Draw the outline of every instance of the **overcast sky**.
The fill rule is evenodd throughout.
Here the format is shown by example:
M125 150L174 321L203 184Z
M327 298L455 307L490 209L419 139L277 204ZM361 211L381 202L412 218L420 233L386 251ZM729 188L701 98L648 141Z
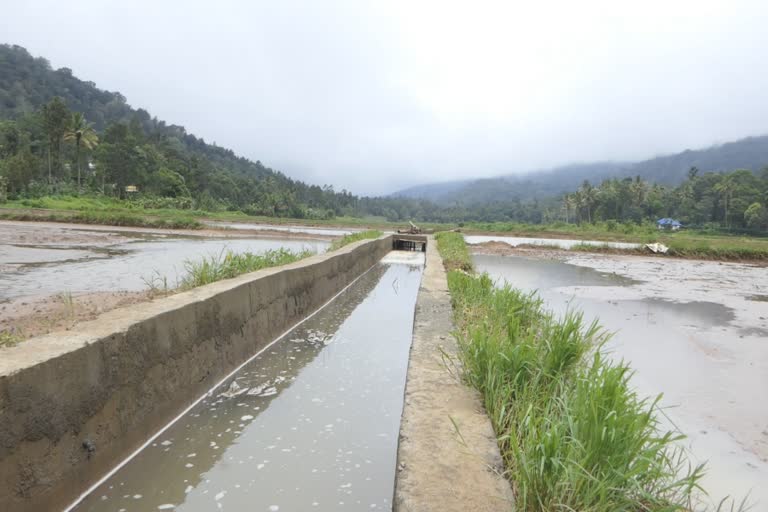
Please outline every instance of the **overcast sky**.
M122 92L131 104L195 134L300 179L366 194L386 193L417 183L521 172L576 161L644 158L768 132L768 2L735 0L555 1L350 1L131 1L83 0L73 1L0 0L0 41L20 45L104 89Z

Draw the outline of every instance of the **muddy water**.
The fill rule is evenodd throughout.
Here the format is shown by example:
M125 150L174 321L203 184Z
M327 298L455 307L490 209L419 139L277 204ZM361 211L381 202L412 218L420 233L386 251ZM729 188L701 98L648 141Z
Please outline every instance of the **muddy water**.
M537 238L517 237L486 235L465 235L465 241L469 244L479 244L487 242L502 242L514 247L520 245L539 245L556 246L565 249L569 249L576 245L582 244L598 246L604 246L621 249L631 249L639 247L641 244L629 243L583 240Z
M0 254L0 301L22 297L39 296L62 292L84 292L125 290L132 291L146 290L150 279L165 278L169 287L174 287L184 274L184 261L218 254L225 250L261 252L271 249L309 250L315 252L323 252L330 244L324 241L292 239L218 239L149 237L145 240L138 240L105 247L34 246L12 245L4 246Z
M393 492L398 435L416 295L420 284L423 254L413 253L383 260L325 308L279 340L203 400L88 496L75 510L79 512L176 510L181 511L245 511L390 510Z
M630 278L636 260L627 259L614 266L625 268L626 272L616 273L564 262L500 256L474 255L477 269L522 289L537 290L549 309L561 314L570 308L584 311L587 321L597 317L606 329L615 333L607 347L614 357L626 359L636 372L632 381L642 395L649 396L664 394L663 402L670 422L690 437L686 442L695 462L708 462L708 472L703 483L712 496L701 500L710 504L728 495L742 498L748 495L756 510L768 510L768 407L760 395L768 388L768 348L762 324L765 312L746 315L730 295L715 279L708 279L706 290L698 294L700 300L691 300L690 288L697 292L706 270L702 265L714 265L713 275L722 274L730 281L732 276L740 274L744 283L760 283L764 277L761 269L744 267L724 269L716 263L678 262L674 264L696 266L692 274L700 280L663 279L665 269L682 277L684 270L662 266L660 275L649 271L642 276L646 281Z

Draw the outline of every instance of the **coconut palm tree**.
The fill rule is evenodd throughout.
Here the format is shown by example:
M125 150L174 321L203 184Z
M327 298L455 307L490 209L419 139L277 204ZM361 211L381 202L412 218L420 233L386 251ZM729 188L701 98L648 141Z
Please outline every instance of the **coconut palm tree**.
M64 136L64 140L69 141L74 141L76 148L77 176L78 193L81 189L81 173L80 150L81 146L88 150L94 149L98 143L98 137L91 124L85 118L82 113L74 112L70 121L70 125Z
M713 189L720 194L723 200L724 208L724 217L725 227L729 228L728 217L730 200L732 199L733 193L736 185L733 174L728 174L723 177L720 182L715 185Z
M599 191L590 184L588 180L585 180L577 192L577 201L581 201L581 206L586 209L587 215L587 220L590 224L592 221L592 211L598 200Z

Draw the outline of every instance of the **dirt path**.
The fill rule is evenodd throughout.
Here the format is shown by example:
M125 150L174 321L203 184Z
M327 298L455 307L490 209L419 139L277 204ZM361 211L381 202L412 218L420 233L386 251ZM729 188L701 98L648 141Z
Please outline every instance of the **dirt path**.
M394 511L420 512L509 511L512 507L513 497L509 482L501 475L503 468L494 433L478 393L461 382L445 367L444 354L455 357L458 348L450 333L453 329L451 308L445 272L433 238L429 239L427 261L417 301L413 337L408 372L398 454L398 473L396 481Z
M77 323L94 319L107 311L137 303L151 300L155 296L148 291L138 292L118 291L120 292L102 292L82 294L68 294L64 293L36 298L23 298L0 304L0 346L11 345L33 337L59 331L70 331Z

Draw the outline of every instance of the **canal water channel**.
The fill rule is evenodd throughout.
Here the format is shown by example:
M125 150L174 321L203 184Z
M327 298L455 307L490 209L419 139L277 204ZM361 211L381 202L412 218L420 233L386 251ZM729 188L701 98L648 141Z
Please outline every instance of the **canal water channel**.
M238 511L391 510L399 429L415 305L424 262L423 254L392 252L318 312L273 343L205 397L69 510L80 512L174 510L188 512L224 510Z
M704 284L703 270L699 271L699 280L663 279L661 274L645 273L643 282L621 274L550 259L477 254L472 257L478 271L487 273L499 283L507 282L517 288L537 293L544 301L546 308L559 315L571 310L583 311L587 323L596 318L613 336L606 347L612 357L627 360L634 371L633 383L641 395L651 397L663 394L664 416L662 420L666 428L678 428L689 437L685 443L695 463L708 462L703 484L711 496L702 498L701 507L711 507L728 495L739 501L746 496L753 510L768 510L768 407L759 392L768 389L768 375L765 343L768 335L762 328L746 325L736 319L736 311L721 300L726 291L718 291L716 280L709 277ZM735 267L727 270L715 263L714 271L729 278L743 271L743 280L763 281L764 269ZM681 290L692 286L707 286L709 291L699 300L681 300ZM641 261L622 260L624 266L641 266ZM700 269L704 263L679 261L674 265L698 265ZM657 291L657 296L644 296L640 289Z

